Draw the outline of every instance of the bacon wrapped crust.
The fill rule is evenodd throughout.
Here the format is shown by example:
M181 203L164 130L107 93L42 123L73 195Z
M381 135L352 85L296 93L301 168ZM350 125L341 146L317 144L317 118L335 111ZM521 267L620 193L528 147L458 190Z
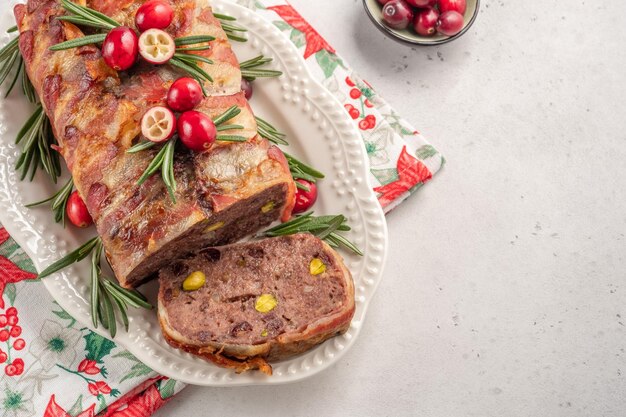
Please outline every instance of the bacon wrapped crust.
M158 270L173 260L206 246L227 244L253 232L279 218L288 218L294 201L295 186L282 152L259 136L253 114L240 88L241 74L238 63L225 34L206 0L178 1L174 4L175 20L168 30L173 37L207 34L216 37L208 51L196 52L213 59L214 65L201 64L214 81L205 85L209 94L197 109L214 118L235 104L242 111L231 123L245 127L231 133L247 137L246 143L218 143L207 153L193 153L179 146L176 151L174 169L177 182L176 203L172 202L159 175L154 175L139 187L137 181L157 152L152 150L131 154L125 152L140 139L140 119L147 109L156 105L164 105L167 92L173 80L186 75L169 65L156 67L140 62L128 72L117 73L105 64L97 47L89 46L54 52L48 48L60 42L83 36L81 30L72 24L54 18L65 13L57 0L29 0L27 4L14 7L20 35L19 44L29 76L51 121L62 154L101 236L108 261L122 286L132 288L152 278ZM142 2L133 0L89 0L87 6L99 10L126 25L134 27L134 12Z

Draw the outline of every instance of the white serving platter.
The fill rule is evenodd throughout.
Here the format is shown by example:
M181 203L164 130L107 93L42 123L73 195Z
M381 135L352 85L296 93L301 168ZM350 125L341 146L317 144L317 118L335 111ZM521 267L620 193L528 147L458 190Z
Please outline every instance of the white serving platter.
M129 309L130 332L118 331L115 341L160 374L191 384L210 386L226 386L291 383L312 376L337 362L355 342L360 331L370 301L382 276L387 250L387 232L384 214L368 181L368 160L359 132L341 104L313 78L296 48L278 29L253 11L224 0L214 0L214 11L234 16L248 31L249 42L233 44L239 60L244 60L261 54L274 59L273 67L285 73L279 79L257 80L251 105L255 112L288 134L289 151L322 171L327 177L319 183L319 199L314 208L317 214L345 214L352 229L346 236L364 251L365 256L361 257L342 251L355 282L357 308L353 322L345 334L330 340L305 354L273 365L275 375L268 377L256 371L239 375L169 346L162 336L155 311ZM47 208L29 209L24 205L51 196L61 186L52 184L42 173L33 182L21 181L13 168L20 151L14 143L15 135L33 109L17 88L10 98L0 101L0 222L33 260L35 267L40 270L77 247L94 234L93 230L81 231L54 223L51 211ZM89 310L89 262L85 261L43 280L52 297L69 313L84 325L92 328ZM16 1L10 0L0 16L0 34L15 24L11 10ZM141 288L155 306L157 284L153 282ZM106 337L107 333L101 328L93 330ZM10 39L9 35L2 35L2 45Z

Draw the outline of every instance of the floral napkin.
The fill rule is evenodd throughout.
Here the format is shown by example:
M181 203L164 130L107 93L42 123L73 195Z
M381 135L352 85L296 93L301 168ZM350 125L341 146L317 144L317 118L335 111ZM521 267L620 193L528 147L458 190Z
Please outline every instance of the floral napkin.
M0 417L25 417L38 416L53 417L122 416L147 417L183 388L184 384L160 376L115 343L92 332L59 307L36 276L36 272L29 258L0 225ZM292 7L282 0L238 0L237 2L256 11L285 33L301 51L311 71L341 102L361 132L371 164L371 181L385 211L390 211L428 180L442 166L444 159L420 134L394 111L336 52Z

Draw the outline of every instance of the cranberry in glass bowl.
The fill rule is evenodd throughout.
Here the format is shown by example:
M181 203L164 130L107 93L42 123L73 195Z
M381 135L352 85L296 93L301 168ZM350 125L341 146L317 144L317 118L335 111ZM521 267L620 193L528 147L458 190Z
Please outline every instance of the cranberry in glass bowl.
M480 0L363 0L364 7L369 18L377 29L393 40L412 46L417 45L438 45L452 41L467 33L477 18L480 6ZM415 17L404 27L404 19L396 25L389 16L391 9L385 13L384 9L390 5L395 5L399 2L406 4ZM440 15L452 11L456 13L464 9L462 26L459 30L457 16L446 15L443 22L438 20L433 34L432 14L426 15L425 11L433 10Z

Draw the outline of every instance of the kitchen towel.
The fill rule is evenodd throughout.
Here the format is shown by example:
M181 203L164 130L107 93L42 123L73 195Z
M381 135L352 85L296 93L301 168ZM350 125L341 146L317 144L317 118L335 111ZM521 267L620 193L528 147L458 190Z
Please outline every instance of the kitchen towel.
M52 417L123 416L144 417L150 415L184 387L182 383L160 376L115 343L92 332L60 308L53 300L36 276L36 272L30 260L4 229L0 227L0 417L24 417L39 416ZM239 4L254 10L274 24L298 47L315 77L344 104L345 110L359 127L370 161L371 182L383 208L388 212L414 192L440 169L444 160L441 154L387 104L367 82L358 75L293 7L281 0L238 0Z

